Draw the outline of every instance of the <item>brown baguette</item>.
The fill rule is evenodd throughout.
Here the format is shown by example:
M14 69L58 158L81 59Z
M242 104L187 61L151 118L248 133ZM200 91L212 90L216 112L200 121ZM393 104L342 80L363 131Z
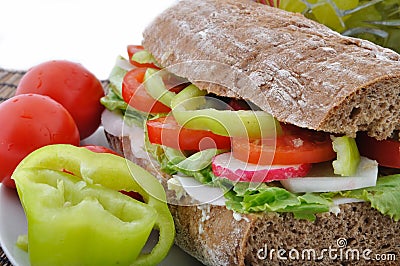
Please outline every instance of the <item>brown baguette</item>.
M337 215L330 213L318 214L315 222L294 219L292 214L285 214L267 213L242 215L242 220L236 220L232 212L224 207L207 205L195 206L187 206L168 204L173 215L176 229L176 236L175 243L185 251L206 265L342 265L397 265L400 258L400 224L372 209L368 203L352 203L340 205L341 212ZM114 136L106 132L107 138L112 148L158 177L163 176L162 184L170 177L162 173L155 167L155 163L142 158L137 159L129 148L130 138ZM386 261L372 261L376 254L386 256ZM280 255L288 259L281 259L276 255L280 248L287 253ZM327 253L322 254L323 249L336 249L331 256ZM347 242L346 246L337 246L344 238ZM362 257L363 252L367 252L368 261ZM316 251L315 260L313 254L311 250ZM298 260L295 251L299 252ZM289 254L295 259L290 259Z
M200 87L216 94L250 100L282 121L303 127L354 136L357 131L368 131L369 135L382 139L386 138L399 128L400 58L398 54L365 41L344 37L300 15L296 15L243 0L205 0L201 1L181 1L163 13L145 30L143 44L161 64L177 75L185 77ZM371 249L370 258L377 254L392 255L397 259L400 254L400 224L381 214L364 202L341 205L341 212L337 215L330 213L319 214L315 222L294 219L292 214L263 213L242 215L242 220L235 219L233 212L223 207L205 205L195 206L169 205L176 224L176 244L206 265L291 265L308 264L329 265L382 264L375 261L351 257L354 251L361 253ZM142 158L138 159L130 150L128 137L120 137L107 134L111 147L160 178L164 186L170 176L160 173L156 163ZM279 249L285 250L287 258L289 250L301 252L315 250L320 258L280 259L276 254ZM348 245L343 248L344 256L335 259L320 253L329 248L338 249L338 241L344 238ZM386 260L385 265L398 265L396 260ZM223 65L213 64L204 64L206 60L216 61ZM168 196L173 197L172 191L167 191ZM202 60L199 62L185 63L194 60ZM256 255L267 255L264 259ZM191 202L188 196L184 200Z
M200 87L216 94L242 98L253 102L266 111L272 114L280 121L312 129L354 136L357 131L367 131L369 135L382 140L392 135L393 131L400 128L400 58L399 54L366 41L343 36L301 15L290 13L246 0L208 0L200 1L184 0L177 3L157 17L145 30L143 44L155 57L160 64L179 76L187 78ZM238 74L227 77L226 71L216 70L204 66L204 62L180 65L178 64L196 60L211 60L228 66L230 72L236 72L250 78L251 85L239 86L240 81L234 80ZM224 86L208 83L210 76L215 81L230 81L232 86L228 91Z

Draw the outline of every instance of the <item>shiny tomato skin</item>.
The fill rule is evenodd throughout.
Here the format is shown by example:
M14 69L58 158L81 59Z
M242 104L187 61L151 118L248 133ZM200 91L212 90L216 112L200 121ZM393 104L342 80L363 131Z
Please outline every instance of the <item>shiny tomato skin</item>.
M141 45L128 45L127 47L127 51L129 58L130 63L135 66L138 67L147 67L160 69L155 64L151 63L146 63L142 64L132 60L132 56L137 52L144 50L144 47Z
M323 162L331 160L336 157L336 153L333 151L332 142L329 134L295 127L293 126L283 126L283 133L281 136L277 136L276 140L251 140L244 138L232 138L232 153L234 157L242 161L255 164L268 165L268 164L277 165L286 165Z
M167 116L147 121L147 131L150 143L159 144L176 149L183 150L197 151L211 148L226 149L230 149L231 145L230 138L225 136L216 135L210 131L188 129L180 126L172 116Z
M79 145L80 140L78 129L72 117L66 109L59 103L46 96L34 94L21 94L13 97L0 104L0 123L4 125L0 131L0 179L4 185L15 188L14 181L10 179L13 171L20 161L31 152L41 147L52 144L66 144Z
M396 168L400 168L400 142L396 140L391 139L383 140L377 140L374 138L370 137L365 133L358 133L356 140L359 151L361 155L366 157L377 161L379 165L387 167Z
M122 94L124 101L134 108L140 111L153 114L160 113L167 113L171 111L169 107L156 100L151 96L147 92L143 84L144 78L147 68L143 67L139 68L135 68L126 73L123 79L122 88Z
M104 91L101 82L90 72L80 64L64 60L54 60L45 62L35 66L28 70L19 83L16 91L16 95L30 93L34 93L49 96L64 106L70 113L74 119L78 127L80 134L80 138L83 139L91 135L99 127L101 120L101 114L104 109L100 102L100 98L104 96Z

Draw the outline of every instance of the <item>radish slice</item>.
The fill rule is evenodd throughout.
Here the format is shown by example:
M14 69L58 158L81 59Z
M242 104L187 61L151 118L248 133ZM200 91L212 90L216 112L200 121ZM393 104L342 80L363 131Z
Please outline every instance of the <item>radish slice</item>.
M311 164L283 165L259 165L247 163L237 159L232 156L232 153L223 153L214 157L212 164L212 168L214 175L234 181L255 182L268 182L276 180L281 180L296 177L301 177L306 175L309 171L311 167Z
M376 185L376 183L378 172L378 165L376 161L363 157L362 156L356 173L354 176L343 177L333 174L332 165L322 164L312 168L314 169L309 173L308 177L298 178L292 178L281 181L281 184L288 190L295 193L306 192L331 192L357 189L367 187L371 187Z

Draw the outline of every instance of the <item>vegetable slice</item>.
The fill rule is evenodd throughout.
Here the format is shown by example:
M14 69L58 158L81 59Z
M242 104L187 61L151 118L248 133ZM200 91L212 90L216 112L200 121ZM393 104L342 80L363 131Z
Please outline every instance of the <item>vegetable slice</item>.
M196 130L190 129L180 126L172 116L168 116L146 121L147 131L150 143L159 144L180 150L202 150L211 148L226 149L230 149L231 146L229 137L217 135L208 130Z
M355 139L351 138L347 136L341 137L333 137L333 148L337 153L337 160L333 161L332 165L334 169L334 173L339 175L346 176L351 176L355 174L358 168L360 160L360 155L356 144Z
M336 155L332 148L332 142L328 133L314 131L293 126L283 125L283 134L274 139L271 138L265 139L232 138L232 148L233 156L240 160L254 164L268 165L273 164L281 164L285 165L307 163L316 163L334 159Z
M400 141L392 139L383 140L379 141L374 138L370 137L365 133L359 133L356 139L357 145L359 149L360 154L369 158L377 160L378 164L383 166L395 168L400 168Z
M166 113L170 112L170 108L159 101L155 100L151 95L149 95L143 84L147 72L150 68L142 68L135 68L126 73L123 79L122 88L122 94L124 101L134 108L142 112L155 114L156 113Z
M266 166L246 163L234 158L231 153L224 153L214 157L212 164L212 168L214 175L234 181L255 182L268 182L276 180L281 180L296 177L301 177L306 175L311 168L311 164L285 165L268 165Z
M195 129L210 130L216 134L225 136L236 137L248 137L252 138L269 137L273 137L280 132L280 124L269 114L262 111L243 110L235 111L230 110L229 106L221 101L210 97L204 97L207 93L199 89L193 84L185 88L172 99L171 103L171 107L173 115L179 124L187 128Z
M137 67L144 67L159 68L159 66L157 62L153 56L148 52L146 50L145 51L143 46L139 45L128 45L127 47L127 51L129 56L129 60L131 64Z
M352 176L338 176L329 171L331 168L328 164L314 165L309 174L312 177L293 178L281 180L281 184L290 191L295 193L306 192L329 192L351 190L368 187L372 187L376 185L378 172L377 162L361 156L361 159L355 174Z

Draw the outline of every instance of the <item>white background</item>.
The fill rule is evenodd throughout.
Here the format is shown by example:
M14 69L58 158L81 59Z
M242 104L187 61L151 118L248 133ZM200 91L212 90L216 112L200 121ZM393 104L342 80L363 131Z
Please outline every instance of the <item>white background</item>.
M92 72L100 79L106 79L114 63L116 57L120 54L125 56L127 44L140 44L142 31L153 18L168 6L175 2L175 0L115 0L111 1L95 0L0 0L0 68L19 70L25 70L32 66L48 60L57 59L62 59L79 62Z

